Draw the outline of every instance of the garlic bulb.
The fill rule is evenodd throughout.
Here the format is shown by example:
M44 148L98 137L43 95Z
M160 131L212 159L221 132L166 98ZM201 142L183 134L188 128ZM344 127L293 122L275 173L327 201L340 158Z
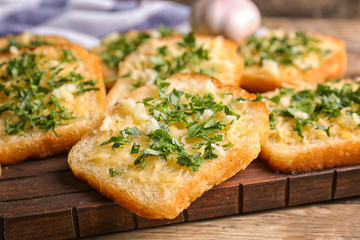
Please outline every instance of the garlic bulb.
M259 10L252 1L248 0L199 0L193 6L190 20L192 28L195 33L207 34L222 35L236 42L238 42L245 38L254 32L259 28L261 21L261 16Z

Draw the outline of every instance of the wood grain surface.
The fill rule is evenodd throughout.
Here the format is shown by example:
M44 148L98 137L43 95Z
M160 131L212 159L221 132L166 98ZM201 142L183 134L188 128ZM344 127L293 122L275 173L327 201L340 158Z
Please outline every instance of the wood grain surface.
M209 190L194 202L175 219L151 220L137 216L124 208L116 204L97 193L85 183L75 178L66 163L66 154L42 160L29 160L15 165L3 167L2 171L3 175L0 179L0 212L1 226L0 239L18 239L69 238L85 237L116 232L135 230L157 226L188 222L231 215L236 215L270 209L279 208L334 199L334 197L341 198L341 196L360 195L359 189L355 186L359 179L360 165L330 169L322 171L296 175L276 173L269 169L260 158L250 164L248 168L238 173L233 177ZM34 228L34 226L41 226L41 228ZM27 169L31 170L30 174Z
M305 239L360 239L360 223L358 214L360 213L360 198L355 198L352 203L347 203L346 201L322 203L298 207L287 208L262 212L211 219L153 228L139 230L93 237L87 239L95 239L99 240L104 239L140 239L144 240L157 239L159 240L164 239L185 240L204 239L212 240L223 239Z

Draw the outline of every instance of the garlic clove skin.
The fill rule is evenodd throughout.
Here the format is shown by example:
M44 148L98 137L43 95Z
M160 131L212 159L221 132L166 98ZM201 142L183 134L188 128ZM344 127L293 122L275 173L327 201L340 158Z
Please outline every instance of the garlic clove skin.
M226 12L230 9L228 5L229 1L220 1L214 0L216 1L213 1L209 4L209 2L210 1L203 1L208 3L209 5L208 5L204 11L205 11L205 25L208 27L210 34L214 34L218 35L219 34L223 35L224 31L224 25L225 21L224 20L224 16L226 16Z
M239 4L238 8L232 10L230 14L231 17L228 18L224 27L224 35L236 42L238 42L244 39L256 31L260 27L261 23L261 17L260 13L258 9L253 2L245 0L237 1Z
M208 1L197 1L192 8L190 19L190 22L192 26L192 30L194 31L194 27L196 28L196 33L207 34L211 34L211 33L208 26L207 25L206 21L204 19L206 18L205 13L206 15L206 11L202 10L205 9L207 7L208 3ZM193 25L194 22L194 26Z
M190 21L192 28L195 33L205 34L222 35L236 42L239 42L253 33L260 27L261 21L261 16L259 10L253 2L249 0L199 0L193 5Z

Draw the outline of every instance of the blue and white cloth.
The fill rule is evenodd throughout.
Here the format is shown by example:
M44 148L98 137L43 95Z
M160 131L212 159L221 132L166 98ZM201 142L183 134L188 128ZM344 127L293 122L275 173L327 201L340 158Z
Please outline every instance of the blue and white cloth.
M168 26L182 32L186 32L190 30L189 22L190 8L186 6L176 3L161 1L149 1L129 0L125 1L107 0L0 0L0 36L11 34L17 34L27 30L39 34L45 34L62 36L87 48L90 48L99 44L101 38L112 32L124 32L133 29L141 30L155 28L161 24Z

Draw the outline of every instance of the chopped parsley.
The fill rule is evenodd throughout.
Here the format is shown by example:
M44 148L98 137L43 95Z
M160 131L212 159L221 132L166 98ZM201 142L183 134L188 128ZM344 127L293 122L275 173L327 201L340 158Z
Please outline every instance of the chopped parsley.
M12 36L10 36L7 44L5 48L0 49L0 53L7 52L9 51L11 46L13 46L17 48L18 49L31 47L43 45L50 45L53 43L43 40L44 39L40 36L36 36L36 38L31 40L30 41L28 44L25 44L20 41L17 40L16 37Z
M237 98L233 100L234 102L243 101L259 102L262 100L262 95L258 93L256 93L256 98L254 100L250 100L245 98L239 97L241 98Z
M202 73L208 75L212 77L214 77L215 69L213 68L209 69L200 69L199 73Z
M116 170L112 168L109 168L110 177L114 177L120 174L124 171L124 169Z
M157 53L149 58L152 66L152 69L156 71L159 78L165 79L174 74L182 71L189 67L189 66L198 66L200 62L210 60L209 53L209 49L206 49L202 46L196 47L196 40L194 35L191 31L190 33L185 35L177 44L180 49L182 53L181 55L171 57L171 56L168 52L167 46L162 46L157 49ZM214 69L212 68L197 69L195 67L194 72L203 73L212 76L214 75ZM133 88L142 86L146 79L137 79L136 83L134 84Z
M118 39L109 43L105 46L106 50L105 51L101 53L102 58L105 62L108 65L112 68L117 69L120 62L124 60L126 56L127 56L131 53L137 49L137 47L150 38L150 35L145 32L140 32L136 38L135 39L131 39L125 34L121 34Z
M275 129L276 124L278 123L277 116L289 117L295 120L293 127L293 129L299 137L303 138L303 127L307 125L313 125L316 129L324 131L330 138L330 129L333 125L326 126L319 123L319 119L322 118L330 119L339 117L343 115L342 110L346 110L346 113L351 116L354 113L360 115L360 92L359 83L356 90L353 91L352 84L346 83L339 89L326 84L318 84L316 89L312 90L308 89L297 91L293 89L281 89L278 95L270 98L266 98L271 109L269 117L271 129ZM290 99L290 102L288 106L278 107L282 97Z
M169 36L171 36L173 34L173 30L170 28L164 25L159 25L157 29L160 33L162 37Z
M77 59L73 54L71 50L67 49L62 49L61 52L62 50L62 55L60 59L62 63L63 62L70 62L77 61Z
M20 56L11 59L0 64L5 70L0 77L0 93L5 95L4 101L0 102L0 116L4 116L5 129L4 132L10 135L17 134L23 135L26 130L31 130L36 127L45 131L52 130L57 136L61 136L56 131L56 127L66 124L66 120L70 120L76 118L73 113L68 111L56 97L51 93L54 89L58 88L67 83L77 84L78 90L75 95L79 95L87 91L94 91L99 89L95 87L97 81L93 80L85 81L84 77L77 73L71 72L67 75L59 75L64 70L59 67L53 67L44 70L40 67L39 63L44 61L43 55L31 53L24 51Z
M128 33L120 34L118 38L108 43L103 43L105 50L101 52L101 56L104 61L108 65L112 68L117 69L120 62L124 60L128 55L137 49L139 45L140 45L153 36L148 32L145 31L137 33L135 37L130 37ZM167 36L172 35L173 31L169 28L161 25L157 28L161 36Z
M245 66L259 65L263 65L264 60L272 60L283 65L293 65L305 71L311 69L312 65L299 65L297 62L298 59L303 57L309 53L313 53L317 54L320 60L332 52L330 49L320 48L319 45L320 40L306 34L302 31L298 31L293 35L287 34L281 38L274 35L261 37L258 37L253 34L250 36L245 44L239 47L239 53L243 55L245 64Z
M121 78L126 78L131 76L131 72L129 72L125 74L121 76L119 77Z
M57 88L65 84L66 83L79 83L78 86L79 90L76 92L76 96L80 95L85 92L90 91L97 91L100 89L96 87L95 87L98 81L97 80L93 80L85 81L84 77L81 74L77 73L71 71L68 75L64 76L58 76L58 75L63 69L59 68L59 69L55 68L53 73L48 81L48 84L53 88Z
M130 90L131 91L137 90L136 89L141 87L142 83L141 79L138 79L132 86Z
M136 138L137 135L140 135L140 133L137 127L130 128L128 127L121 131L120 132L120 136L114 137L114 136L112 137L108 140L100 144L100 146L106 145L111 143L113 144L112 147L113 149L117 148L122 147L126 144L130 144L131 142L131 138Z
M223 121L215 119L215 115L222 112L225 115L230 115L239 120L240 116L233 110L230 104L219 103L215 102L214 96L211 92L201 96L197 94L187 93L174 89L169 93L168 90L169 83L158 78L155 82L160 95L159 99L151 97L142 100L142 103L147 107L150 116L158 122L159 128L149 133L140 133L136 127L126 129L121 131L119 136L114 136L101 144L101 146L112 144L113 149L124 146L125 144L132 145L131 150L131 154L137 155L134 164L142 168L146 168L146 162L149 157L157 156L166 161L174 161L181 166L186 166L192 171L197 171L202 163L210 159L218 158L213 149L222 147L226 148L225 151L232 147L234 144L230 142L220 145L223 140L223 136L220 132L228 126L233 124L234 120L226 124ZM187 135L184 139L193 141L192 153L185 151L184 146L179 139L171 135L169 126L174 124L182 124L186 129ZM135 142L131 143L133 139L140 135L146 137L149 142L146 146L141 146ZM211 115L205 120L202 115L207 111L211 111ZM129 133L125 136L124 131Z

